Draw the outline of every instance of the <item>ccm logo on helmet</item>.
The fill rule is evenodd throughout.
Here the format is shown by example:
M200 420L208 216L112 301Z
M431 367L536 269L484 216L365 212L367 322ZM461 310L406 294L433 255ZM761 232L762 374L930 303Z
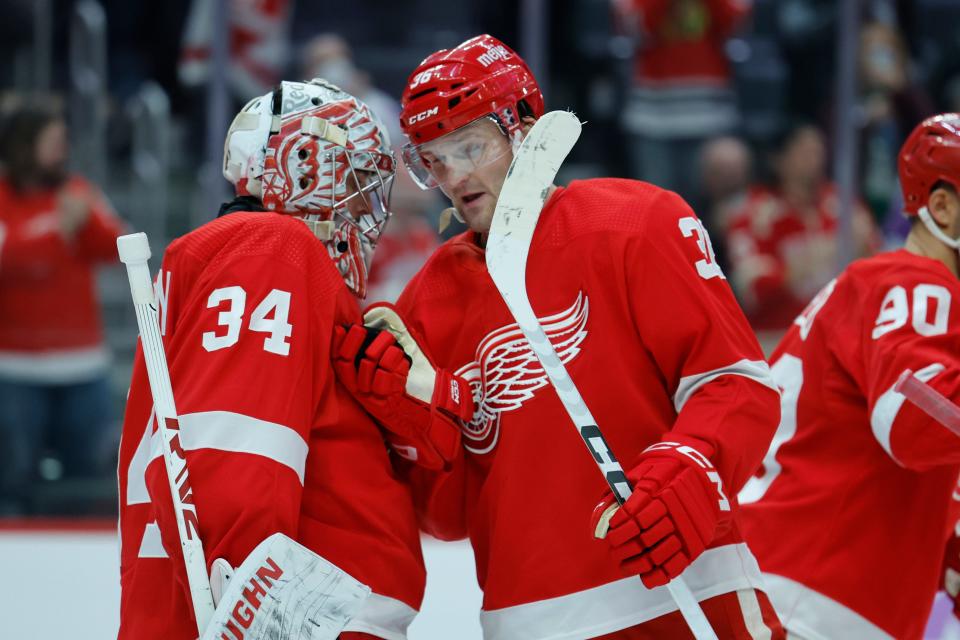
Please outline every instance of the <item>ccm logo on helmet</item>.
M411 125L417 122L422 121L430 117L438 114L439 107L436 106L426 110L412 116L407 119L408 125Z
M483 67L487 67L494 62L498 60L505 60L511 57L511 52L501 45L497 45L487 49L487 51L479 56L477 60Z

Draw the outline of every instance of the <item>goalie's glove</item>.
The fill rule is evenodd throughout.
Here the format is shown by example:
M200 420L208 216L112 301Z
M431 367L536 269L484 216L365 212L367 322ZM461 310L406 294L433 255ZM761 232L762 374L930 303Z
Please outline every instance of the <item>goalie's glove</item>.
M438 470L448 468L460 448L460 428L455 419L470 421L475 409L469 384L463 379L435 366L395 310L390 305L382 304L370 308L364 315L364 326L336 327L333 366L340 381L384 428L388 442L399 455L426 468Z
M634 488L632 494L621 507L610 493L595 509L592 521L595 537L606 539L613 555L626 575L639 575L646 587L651 589L665 584L683 572L703 551L714 538L720 524L730 516L730 504L726 496L718 473L704 451L711 451L709 445L686 438L668 436L670 441L663 441L649 447L640 454L637 465L626 474Z

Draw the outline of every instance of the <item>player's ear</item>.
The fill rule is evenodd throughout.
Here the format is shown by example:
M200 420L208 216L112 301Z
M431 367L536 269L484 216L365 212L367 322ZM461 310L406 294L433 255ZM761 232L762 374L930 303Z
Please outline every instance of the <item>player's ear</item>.
M946 190L948 194L948 204L950 215L949 223L953 223L953 229L960 228L960 195L953 189L948 187Z
M532 128L535 123L537 119L532 116L524 116L521 121L521 125L520 129L522 137L526 137L526 136Z
M942 227L948 227L952 226L960 215L960 196L951 188L941 182L941 185L934 188L928 200L927 208L931 216L938 225Z
M514 154L515 154L523 141L532 128L536 121L535 117L528 115L522 117L520 127L514 130L509 139Z

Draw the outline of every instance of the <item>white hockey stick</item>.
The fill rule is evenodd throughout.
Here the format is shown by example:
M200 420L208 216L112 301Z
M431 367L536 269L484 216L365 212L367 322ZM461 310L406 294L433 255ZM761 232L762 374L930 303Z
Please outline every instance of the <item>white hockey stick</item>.
M901 375L894 387L895 391L903 394L907 399L956 435L960 437L960 407L944 396L915 375L913 371L907 369Z
M206 569L205 555L199 535L199 525L183 449L181 445L178 419L159 325L154 291L148 264L151 254L146 233L137 233L118 237L117 244L120 260L126 265L155 411L162 448L192 601L199 633L202 635L214 613L214 604Z
M542 209L558 170L580 135L581 124L573 113L554 110L541 117L524 139L511 164L497 203L486 247L486 264L491 277L536 356L542 365L566 410L607 481L618 503L622 504L631 495L632 489L619 463L610 449L578 390L538 321L529 301L525 281L526 267L531 241ZM680 576L668 583L668 588L681 613L697 640L718 640L697 600Z

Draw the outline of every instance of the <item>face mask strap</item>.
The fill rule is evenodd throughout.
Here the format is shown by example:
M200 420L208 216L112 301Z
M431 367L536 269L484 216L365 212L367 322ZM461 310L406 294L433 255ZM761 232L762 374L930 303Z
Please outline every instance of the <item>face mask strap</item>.
M933 219L927 207L925 206L918 209L918 215L928 231L944 244L949 247L955 250L960 250L960 239L956 238L951 238L942 231Z

